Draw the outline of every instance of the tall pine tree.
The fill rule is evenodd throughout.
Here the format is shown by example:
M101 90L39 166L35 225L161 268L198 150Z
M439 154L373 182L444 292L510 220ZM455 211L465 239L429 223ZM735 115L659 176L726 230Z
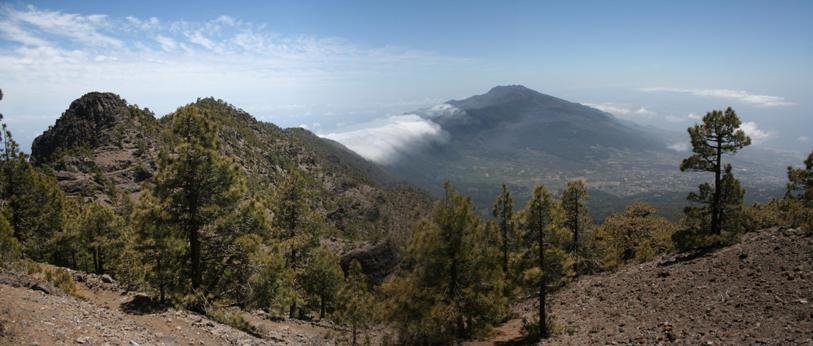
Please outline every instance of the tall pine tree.
M502 264L504 273L507 274L509 271L509 254L511 250L514 235L513 214L513 201L510 192L505 184L502 184L501 188L501 192L494 203L492 211L492 215L495 219L500 231L501 239Z
M552 223L555 200L548 190L543 186L539 186L534 189L533 198L529 201L525 216L526 220L525 225L527 238L536 239L536 251L538 254L539 281L538 286L538 316L539 322L538 329L540 338L546 338L549 334L547 327L546 300L547 288L547 277L550 273L546 273L545 250L546 252L545 230Z
M192 291L205 290L204 283L204 257L213 260L219 258L217 252L209 254L214 256L204 256L204 241L216 244L220 241L218 233L209 225L214 224L217 219L234 211L245 189L237 168L219 154L215 127L206 117L203 111L193 104L178 109L171 119L173 142L170 152L163 154L155 180L153 191L155 198L155 207L163 209L158 216L162 217L161 224L166 226L172 232L185 238L187 243L187 259L184 272ZM164 235L164 231L157 229L158 234Z
M503 295L503 280L499 243L499 233L493 225L483 222L475 210L472 201L456 192L448 182L445 186L445 197L436 204L431 215L421 220L414 228L412 238L402 270L402 275L391 286L394 296L392 318L399 332L402 342L409 344L431 344L452 342L456 338L476 337L506 314L507 303Z
M711 234L716 235L721 234L723 213L722 192L723 186L722 181L724 172L723 155L733 154L751 143L751 139L740 129L741 122L734 110L729 107L724 111L715 110L707 113L704 117L701 124L697 124L688 129L693 152L691 156L682 161L680 167L681 171L690 171L709 172L714 174L714 183L713 188L701 185L699 193L689 199L707 204L710 221L708 226Z
M340 323L349 327L351 334L351 345L358 345L358 338L359 332L365 332L375 321L376 313L375 309L376 305L375 298L371 291L367 278L362 271L361 265L357 260L353 260L350 265L345 279L338 293L337 300L337 306L335 319Z

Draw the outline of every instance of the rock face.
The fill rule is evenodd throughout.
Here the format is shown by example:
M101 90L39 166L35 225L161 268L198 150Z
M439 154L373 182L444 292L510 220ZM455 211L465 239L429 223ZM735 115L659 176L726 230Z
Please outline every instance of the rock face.
M397 252L389 242L382 242L370 245L355 249L345 254L341 258L341 267L346 272L354 260L360 263L363 271L368 277L373 284L380 284L390 275L399 262L400 259Z
M37 164L48 166L54 170L60 187L70 195L78 195L108 202L119 192L126 194L136 194L139 190L138 183L150 177L155 168L155 159L159 135L159 124L149 109L141 109L134 105L128 105L125 100L112 93L91 92L74 101L55 124L33 141L31 160Z

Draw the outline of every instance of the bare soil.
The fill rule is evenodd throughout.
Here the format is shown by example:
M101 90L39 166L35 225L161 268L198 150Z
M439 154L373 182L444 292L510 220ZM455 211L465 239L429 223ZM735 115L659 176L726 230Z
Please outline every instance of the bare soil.
M780 345L813 345L813 237L792 229L773 228L744 235L740 243L696 258L683 255L666 257L639 265L631 265L613 273L583 277L551 296L548 307L555 320L554 335L544 343L554 345L635 344ZM532 298L516 305L517 317L498 328L492 339L472 344L508 344L521 342L522 317L532 317L538 307Z

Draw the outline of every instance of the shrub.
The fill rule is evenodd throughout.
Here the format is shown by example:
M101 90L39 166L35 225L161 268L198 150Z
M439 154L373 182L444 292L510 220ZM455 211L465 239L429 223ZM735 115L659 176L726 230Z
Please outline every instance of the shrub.
M255 336L261 337L260 331L243 317L241 310L233 310L215 307L210 307L206 309L206 316L217 322L230 326Z
M63 268L58 268L53 270L46 270L45 272L47 280L66 293L72 295L76 295L76 285L71 274L67 270Z
M537 317L530 320L523 318L522 325L522 334L524 337L526 342L534 342L539 341L543 338L540 334L539 323L539 318ZM548 315L546 321L546 327L548 334L545 338L547 338L556 333L555 317L551 315Z

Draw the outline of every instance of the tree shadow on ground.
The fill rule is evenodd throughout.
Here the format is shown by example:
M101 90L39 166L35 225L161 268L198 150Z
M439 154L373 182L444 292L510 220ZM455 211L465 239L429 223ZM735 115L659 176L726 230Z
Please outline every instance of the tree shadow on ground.
M143 315L161 313L167 310L168 306L145 295L140 294L135 296L131 300L120 305L120 310L128 314Z

